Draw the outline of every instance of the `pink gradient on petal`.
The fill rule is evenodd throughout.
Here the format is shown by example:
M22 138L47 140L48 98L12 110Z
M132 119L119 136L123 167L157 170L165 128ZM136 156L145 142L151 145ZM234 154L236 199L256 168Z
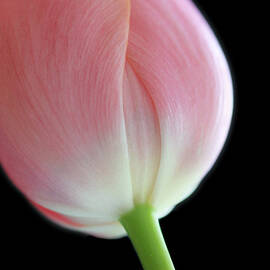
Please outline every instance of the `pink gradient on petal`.
M144 203L147 199L156 179L159 166L160 158L161 143L159 121L155 106L146 89L134 70L131 64L127 60L126 64L123 87L123 96L125 124L129 157L129 164L131 173L133 193L135 203Z
M152 0L147 1L139 0L132 2L130 29L127 56L128 61L133 67L136 73L152 100L157 111L161 134L161 157L159 170L153 190L149 194L149 199L161 212L182 200L192 192L215 161L222 147L228 132L232 113L232 85L230 73L223 53L211 29L191 1L184 0L172 1L162 0L158 1Z
M95 1L81 0L73 1L29 0L27 5L22 0L1 0L0 5L0 95L0 161L14 183L27 197L45 207L67 214L74 214L86 216L90 212L97 212L104 217L104 221L108 222L118 217L119 213L132 207L133 203L130 176L128 165L122 98L122 81L125 64L125 55L128 38L128 27L130 7L126 0L107 0Z
M78 218L74 217L66 216L59 213L51 210L47 208L41 206L32 201L33 206L42 214L50 220L57 224L62 226L68 229L76 230L76 231L84 233L91 234L97 237L108 238L108 239L113 238L117 238L126 235L126 233L123 228L119 223L120 222L98 223L96 222L90 225L82 219L82 223L77 222Z
M85 225L75 222L70 218L64 215L58 213L42 206L37 204L36 203L32 201L32 203L39 211L40 212L47 217L53 221L57 223L60 223L61 225L65 225L73 227L85 227Z
M29 0L0 0L0 162L17 188L46 216L58 223L102 237L116 237L126 233L117 221L121 213L130 210L136 203L151 202L156 208L160 216L190 194L215 162L227 135L231 119L233 102L231 77L225 57L212 31L193 3L187 0L75 0Z

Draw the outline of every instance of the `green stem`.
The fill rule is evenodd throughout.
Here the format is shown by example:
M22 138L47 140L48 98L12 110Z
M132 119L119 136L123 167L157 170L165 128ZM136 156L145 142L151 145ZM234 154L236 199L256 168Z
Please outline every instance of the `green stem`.
M145 204L141 204L136 206L133 210L122 216L119 220L124 227L136 251L144 269L145 270L175 270L167 248L159 225L158 219L154 216L154 212L153 208L149 205Z

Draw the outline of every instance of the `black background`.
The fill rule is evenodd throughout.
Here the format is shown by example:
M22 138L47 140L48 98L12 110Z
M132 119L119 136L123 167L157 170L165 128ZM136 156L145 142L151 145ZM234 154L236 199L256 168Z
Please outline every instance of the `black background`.
M222 266L241 266L243 262L241 252L248 243L245 236L244 215L246 207L243 194L243 177L240 165L242 140L241 133L240 93L249 87L245 72L246 47L242 44L246 42L247 15L250 10L247 4L241 5L240 1L203 1L196 1L214 29L221 43L229 62L233 76L235 93L235 106L233 122L230 134L225 147L217 163L202 183L200 187L192 196L179 206L169 215L161 220L160 223L176 269L192 269L198 266L218 269ZM110 240L99 239L89 236L73 233L59 228L46 221L37 214L9 182L2 171L1 174L0 190L1 220L0 224L1 232L1 244L4 248L1 252L1 262L7 261L10 266L19 262L20 267L36 268L42 265L53 268L59 267L64 268L71 266L77 269L107 269L108 265L113 269L141 269L139 262L128 239Z

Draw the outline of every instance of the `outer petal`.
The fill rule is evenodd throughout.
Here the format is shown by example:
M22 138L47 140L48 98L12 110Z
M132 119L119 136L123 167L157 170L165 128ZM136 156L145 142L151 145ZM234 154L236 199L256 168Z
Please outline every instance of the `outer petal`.
M161 157L159 169L153 190L149 190L148 198L156 207L162 216L170 208L188 196L196 187L215 161L224 143L231 120L232 110L232 87L230 73L223 53L215 37L207 24L191 1L183 0L137 0L131 3L131 20L127 60L133 68L142 85L153 102L157 113L160 127L161 145Z
M15 185L31 200L59 215L66 215L80 221L87 226L91 226L93 220L98 220L100 225L115 221L121 213L131 208L133 203L123 111L122 88L128 32L128 24L130 8L128 0L100 0L96 1L82 0L71 1L63 0L56 1L46 0L0 0L0 160ZM66 223L58 218L56 218L60 223ZM102 229L98 232L102 235Z

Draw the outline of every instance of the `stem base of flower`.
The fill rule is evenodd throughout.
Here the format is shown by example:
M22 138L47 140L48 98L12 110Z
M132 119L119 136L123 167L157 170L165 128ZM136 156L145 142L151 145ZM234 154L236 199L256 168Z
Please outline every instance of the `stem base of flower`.
M158 219L155 217L153 208L147 204L136 205L133 210L123 215L119 220L125 229L135 249L144 269L145 270L175 270L167 248L159 225Z

